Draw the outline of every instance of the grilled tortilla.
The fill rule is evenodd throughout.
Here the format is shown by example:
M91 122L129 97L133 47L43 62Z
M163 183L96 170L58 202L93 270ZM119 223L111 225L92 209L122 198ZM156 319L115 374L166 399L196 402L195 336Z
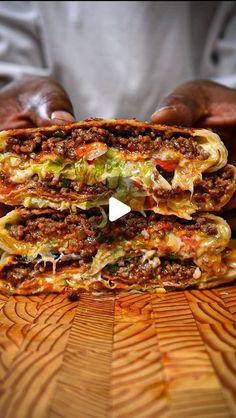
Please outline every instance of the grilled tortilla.
M112 223L107 222L107 213L94 209L87 211L77 210L74 214L68 211L60 212L50 209L40 210L19 208L10 212L0 220L0 246L2 253L0 264L0 290L5 293L28 294L43 292L63 292L71 290L84 291L103 291L126 290L135 292L143 290L160 291L193 287L204 288L231 281L236 277L236 251L228 248L230 237L230 228L224 220L210 213L194 215L192 220L182 220L173 216L161 216L148 211L145 215L132 212Z
M12 206L22 205L29 208L52 208L60 211L82 209L106 206L111 195L129 205L132 210L140 211L151 210L156 213L166 215L173 215L190 220L192 214L198 211L218 211L230 200L235 190L236 177L235 168L227 164L227 151L219 136L209 130L199 129L181 128L150 124L133 120L114 120L92 119L60 127L50 127L4 131L0 133L0 201Z

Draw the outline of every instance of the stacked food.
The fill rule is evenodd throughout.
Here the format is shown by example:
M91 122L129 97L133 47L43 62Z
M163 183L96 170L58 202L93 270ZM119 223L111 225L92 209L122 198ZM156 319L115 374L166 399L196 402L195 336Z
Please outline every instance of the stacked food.
M223 219L215 215L231 198L235 192L236 176L235 166L227 165L227 152L219 137L211 131L154 125L133 120L112 120L92 119L65 126L6 131L0 132L0 202L12 206L12 210L0 219L0 247L2 251L0 263L0 291L25 294L47 291L65 292L72 289L81 291L126 290L157 290L193 287L205 288L232 281L236 276L236 252L229 248L230 228ZM110 197L114 197L131 207L132 211L114 222L108 221L108 205Z

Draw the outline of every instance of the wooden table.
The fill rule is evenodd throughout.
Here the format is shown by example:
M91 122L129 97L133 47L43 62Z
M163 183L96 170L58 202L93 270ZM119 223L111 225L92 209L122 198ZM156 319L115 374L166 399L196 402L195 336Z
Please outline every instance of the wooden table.
M79 301L71 303L62 295L37 296L31 297L18 296L7 298L0 295L0 418L7 418L132 418L232 418L236 416L236 287L227 287L210 291L190 291L161 294L145 294L95 297L83 294Z

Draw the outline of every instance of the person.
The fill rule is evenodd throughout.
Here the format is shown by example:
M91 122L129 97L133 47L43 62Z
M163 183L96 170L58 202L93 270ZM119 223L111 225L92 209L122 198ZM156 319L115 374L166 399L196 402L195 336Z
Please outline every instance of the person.
M219 133L229 150L230 163L236 160L236 142L234 138L236 131L236 4L232 1L135 1L123 1L27 2L2 1L0 8L0 129L17 128L58 124L91 117L118 118L132 117L157 123L204 127L210 128ZM236 207L236 200L232 199L229 205L231 209Z

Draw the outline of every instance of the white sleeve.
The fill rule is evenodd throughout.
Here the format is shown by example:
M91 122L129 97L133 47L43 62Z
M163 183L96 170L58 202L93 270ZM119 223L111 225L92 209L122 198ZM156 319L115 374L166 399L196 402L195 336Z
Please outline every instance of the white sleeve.
M236 88L236 3L234 2L224 2L226 3L222 6L229 11L225 15L224 20L218 34L218 37L215 39L214 46L212 53L212 58L215 62L214 67L214 74L212 80L232 88ZM229 4L227 9L227 3Z
M0 1L0 76L11 80L26 74L31 75L38 75L49 76L52 71L52 66L50 62L50 58L44 49L43 30L40 18L38 14L37 9L34 5L34 2L27 1L23 2L11 1Z

